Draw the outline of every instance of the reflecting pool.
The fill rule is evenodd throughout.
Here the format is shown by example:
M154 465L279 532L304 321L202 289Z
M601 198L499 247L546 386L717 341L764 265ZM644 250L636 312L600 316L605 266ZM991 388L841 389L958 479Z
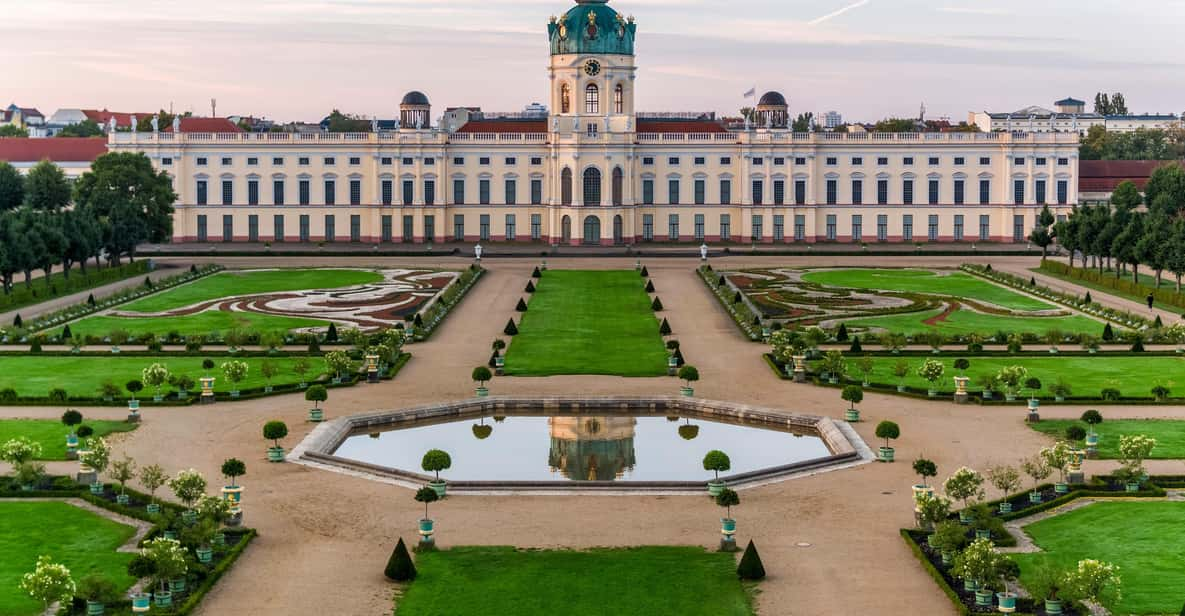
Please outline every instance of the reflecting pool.
M731 459L731 470L721 476L729 476L832 455L823 440L814 434L801 435L763 425L729 423L688 417L616 415L602 416L579 415L487 417L407 427L368 434L352 434L343 441L332 455L362 462L419 473L421 457L428 449L441 449L451 453L452 467L441 475L450 481L707 481L712 475L701 467L704 455L713 448L725 451Z

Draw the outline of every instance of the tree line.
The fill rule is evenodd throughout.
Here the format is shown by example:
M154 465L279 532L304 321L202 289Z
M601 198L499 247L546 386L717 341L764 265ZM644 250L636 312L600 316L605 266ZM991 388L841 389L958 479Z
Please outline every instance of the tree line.
M1113 268L1117 278L1129 268L1134 281L1138 281L1139 268L1142 264L1154 272L1157 288L1161 285L1163 271L1174 275L1178 292L1185 272L1185 218L1181 215L1185 206L1185 167L1172 162L1156 169L1151 176L1142 195L1132 182L1126 181L1118 185L1108 204L1077 207L1066 220L1054 226L1054 233L1063 247L1070 251L1071 266L1078 254L1084 268L1090 267L1102 271ZM1145 204L1145 210L1138 209Z
M48 279L53 267L60 265L66 279L76 264L84 275L92 258L95 267L118 266L125 255L133 262L139 243L168 241L172 234L173 204L177 197L172 187L172 179L164 172L157 172L147 157L137 153L107 153L96 159L91 168L72 184L59 167L50 161L40 161L24 177L8 162L0 160L0 284L5 294L11 293L16 274L23 274L25 285L31 286L33 272L43 271Z

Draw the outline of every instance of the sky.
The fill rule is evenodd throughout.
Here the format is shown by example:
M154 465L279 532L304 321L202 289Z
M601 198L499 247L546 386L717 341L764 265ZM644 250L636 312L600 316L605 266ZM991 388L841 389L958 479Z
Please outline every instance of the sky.
M417 88L430 96L436 116L447 106L478 106L488 111L516 111L533 101L547 102L547 19L575 5L568 0L0 0L0 103L36 107L47 115L64 106L146 113L162 108L210 115L210 98L217 99L217 115L255 115L283 121L317 121L333 108L370 117L394 118L403 93ZM1185 0L611 0L610 7L638 19L636 108L646 111L734 111L748 103L741 95L752 87L785 93L793 112L838 110L848 121L874 121L885 117L916 116L923 102L928 116L965 120L969 110L1009 111L1071 96L1091 102L1096 91L1122 91L1132 112L1185 112L1185 62L1177 46L1185 25Z

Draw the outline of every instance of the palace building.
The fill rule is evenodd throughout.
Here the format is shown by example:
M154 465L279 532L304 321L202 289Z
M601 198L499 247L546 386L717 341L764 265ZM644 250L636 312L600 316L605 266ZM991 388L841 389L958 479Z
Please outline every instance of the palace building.
M414 90L402 99L398 126L359 133L270 133L169 131L109 134L109 150L142 152L176 180L175 242L362 242L366 243L523 242L570 245L628 245L651 242L742 243L1025 241L1044 203L1063 217L1078 200L1078 135L1074 133L795 133L790 130L791 111L786 97L774 91L762 95L751 122L726 124L711 114L648 114L635 109L635 93L646 84L634 56L638 25L600 0L579 0L547 25L550 48L548 114L482 114L459 106L434 123L429 96Z

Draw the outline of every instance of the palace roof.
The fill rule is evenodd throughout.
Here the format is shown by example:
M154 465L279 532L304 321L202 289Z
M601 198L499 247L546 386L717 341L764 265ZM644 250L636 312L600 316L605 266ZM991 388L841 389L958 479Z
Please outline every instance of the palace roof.
M0 160L12 162L37 162L43 160L49 160L55 162L90 162L107 152L107 138L55 138L10 138L0 139Z

